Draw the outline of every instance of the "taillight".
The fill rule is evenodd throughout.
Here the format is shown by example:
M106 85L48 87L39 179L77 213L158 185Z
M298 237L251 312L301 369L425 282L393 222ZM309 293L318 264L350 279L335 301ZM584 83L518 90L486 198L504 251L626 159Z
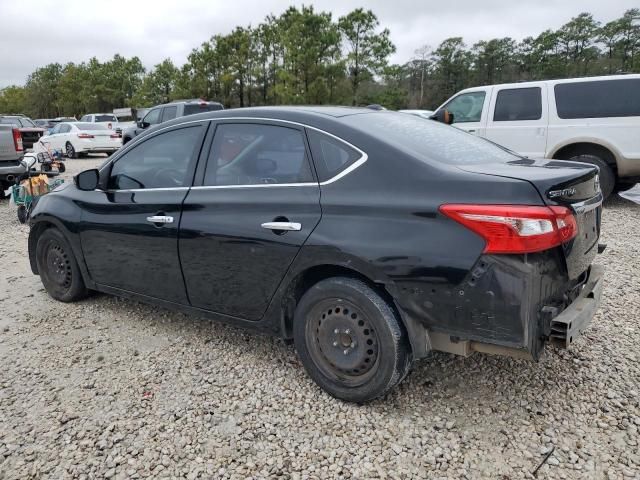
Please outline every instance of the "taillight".
M94 138L94 136L90 134L84 133L81 133L77 134L78 138L87 139Z
M23 145L23 141L21 133L19 129L13 127L12 131L15 150L18 152L24 150Z
M572 212L567 207L554 206L485 205L447 204L440 207L442 213L480 235L487 242L483 253L506 254L529 253L542 251L558 246L574 238L578 232L577 222Z
M121 138L121 135L117 133L115 133L110 135L110 138L114 139Z

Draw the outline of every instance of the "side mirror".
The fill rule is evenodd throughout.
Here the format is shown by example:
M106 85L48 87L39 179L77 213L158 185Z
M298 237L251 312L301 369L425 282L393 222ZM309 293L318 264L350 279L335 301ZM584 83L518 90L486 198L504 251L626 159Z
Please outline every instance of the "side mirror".
M433 114L430 118L431 119L445 124L450 125L454 123L454 114L445 109L441 110L439 110Z
M78 174L74 177L74 182L78 189L84 191L93 191L98 187L99 183L99 171L96 169L91 169L82 172Z
M137 126L142 129L145 129L149 127L150 125L149 123L141 120L137 122Z

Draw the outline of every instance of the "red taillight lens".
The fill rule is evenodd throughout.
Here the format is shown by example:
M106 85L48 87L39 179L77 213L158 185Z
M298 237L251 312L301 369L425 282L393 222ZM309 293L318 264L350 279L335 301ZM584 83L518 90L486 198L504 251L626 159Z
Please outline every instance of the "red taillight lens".
M84 133L81 133L77 134L78 138L87 139L94 138L94 136L90 134Z
M531 253L546 250L557 246L570 240L576 236L578 231L577 223L574 215L568 208L557 206L547 207L539 206L448 204L440 207L442 213L473 231L485 239L486 243L484 253L504 254Z
M116 133L110 135L110 138L114 139L119 138L121 138L121 135Z
M24 150L23 145L23 141L21 133L19 129L15 128L12 129L14 145L16 151L19 152Z

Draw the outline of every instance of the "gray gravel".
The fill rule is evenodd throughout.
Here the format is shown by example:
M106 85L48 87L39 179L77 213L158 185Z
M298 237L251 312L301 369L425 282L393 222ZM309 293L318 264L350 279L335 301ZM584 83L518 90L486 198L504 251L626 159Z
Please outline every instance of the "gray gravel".
M536 478L582 478L640 479L640 364L638 319L640 315L640 206L616 197L605 206L603 240L609 247L599 260L609 267L603 304L590 329L569 351L550 350L539 364L478 354L466 359L438 353L417 365L402 385L386 398L364 406L342 403L326 395L308 379L291 346L270 337L255 336L234 328L101 294L73 305L58 303L47 297L37 277L30 274L26 258L27 227L18 225L14 209L6 200L0 201L0 256L3 268L0 279L0 479L31 478L308 478L533 478L531 473L553 449ZM67 162L72 174L102 160L92 159Z

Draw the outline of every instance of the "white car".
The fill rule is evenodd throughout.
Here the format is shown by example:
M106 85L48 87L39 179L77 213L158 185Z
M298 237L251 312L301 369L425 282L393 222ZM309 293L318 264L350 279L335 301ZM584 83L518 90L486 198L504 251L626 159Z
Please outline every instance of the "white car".
M423 118L430 119L434 112L430 110L408 109L404 109L406 110L398 110L398 112L403 113L409 114Z
M122 128L119 124L118 118L114 114L108 113L97 113L93 114L88 114L83 116L80 120L80 122L85 122L106 124L107 128L116 131L116 133L121 134L122 132Z
M445 109L453 113L454 126L504 146L527 157L571 160L597 165L600 170L600 186L605 197L613 192L629 189L640 180L640 74L567 79L484 86L462 90L445 102L438 110Z
M100 123L72 122L64 122L58 124L53 128L52 133L41 138L40 143L46 148L50 150L58 150L64 152L68 158L77 158L88 153L106 153L109 155L116 151L121 147L122 143L121 137L113 130Z

